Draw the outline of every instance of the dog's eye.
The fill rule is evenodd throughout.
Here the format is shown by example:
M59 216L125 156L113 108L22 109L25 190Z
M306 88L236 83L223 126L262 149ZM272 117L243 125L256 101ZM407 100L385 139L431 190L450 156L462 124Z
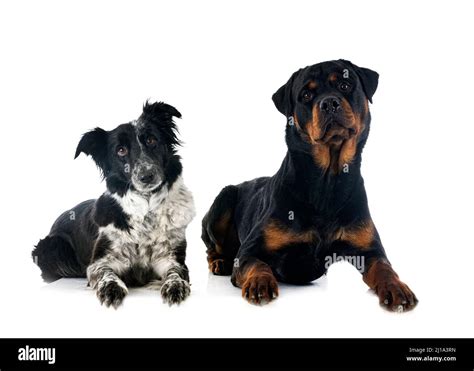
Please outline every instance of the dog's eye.
M146 142L147 146L152 146L156 145L157 141L157 140L154 136L150 136L146 138Z
M346 92L350 90L351 86L349 83L345 82L341 82L339 85L339 89L344 92Z
M128 154L128 150L127 148L123 146L119 146L118 148L117 146L117 152L118 156L123 157L127 155Z
M312 100L313 96L313 93L311 91L305 90L302 94L302 98L304 102L308 102Z

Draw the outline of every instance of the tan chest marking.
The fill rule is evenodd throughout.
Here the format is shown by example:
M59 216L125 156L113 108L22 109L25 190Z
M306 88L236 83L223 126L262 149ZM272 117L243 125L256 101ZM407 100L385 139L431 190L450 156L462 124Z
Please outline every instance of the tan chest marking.
M354 226L347 227L341 228L339 239L361 249L366 249L370 248L374 239L375 232L375 228L373 222L369 220Z
M279 221L272 220L265 226L263 233L266 249L272 252L277 251L291 244L304 243L313 243L317 242L319 238L315 230L309 230L300 232L294 231L283 225ZM375 237L375 227L372 221L370 220L358 224L342 228L328 239L332 241L338 240L346 242L359 249L368 249L371 247Z
M301 243L311 243L316 240L316 236L314 232L310 231L299 232L293 231L287 227L282 225L275 221L270 221L264 229L264 235L265 245L268 250L272 251L276 251L290 244Z

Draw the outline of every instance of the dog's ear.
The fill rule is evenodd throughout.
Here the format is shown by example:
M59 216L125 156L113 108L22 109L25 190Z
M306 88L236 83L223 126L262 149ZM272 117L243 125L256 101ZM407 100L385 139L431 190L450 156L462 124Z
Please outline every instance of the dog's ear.
M377 88L378 84L379 74L376 72L370 69L362 67L358 67L349 61L345 60L340 60L347 64L354 69L358 76L361 83L366 96L370 103L372 103L372 98Z
M140 122L147 122L156 125L166 140L168 147L173 154L176 151L176 147L182 144L178 138L178 130L176 125L173 120L174 117L181 118L181 113L174 107L163 102L157 102L150 104L147 100L143 107L143 112L139 119Z
M180 112L173 106L170 105L163 102L160 102L158 103L161 110L173 117L181 118L182 116Z
M84 134L81 139L77 147L74 158L77 158L81 152L91 156L101 170L105 172L107 163L107 140L108 132L100 128L95 128L95 129Z
M359 76L359 78L362 83L364 91L370 103L372 103L372 98L377 88L378 84L379 74L376 72L367 68L359 67L355 70Z
M147 100L143 106L143 110L142 119L148 119L152 121L159 120L163 121L167 121L172 120L173 117L181 118L182 116L180 112L174 107L170 105L163 102L157 102L150 104Z
M278 111L288 117L292 116L294 108L294 101L292 93L293 84L298 74L300 73L301 69L292 74L290 78L287 83L282 86L273 94L272 99Z

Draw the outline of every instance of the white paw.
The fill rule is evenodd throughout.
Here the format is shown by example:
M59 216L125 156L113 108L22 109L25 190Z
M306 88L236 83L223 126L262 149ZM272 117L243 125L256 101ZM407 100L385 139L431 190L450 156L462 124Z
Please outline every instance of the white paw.
M161 294L164 301L170 305L174 304L178 304L187 298L190 294L190 284L185 280L179 277L171 277L166 280L163 284L161 288Z

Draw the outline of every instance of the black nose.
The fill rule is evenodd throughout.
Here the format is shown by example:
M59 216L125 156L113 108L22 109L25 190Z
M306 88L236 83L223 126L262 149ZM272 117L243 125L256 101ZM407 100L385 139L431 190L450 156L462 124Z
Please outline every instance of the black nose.
M139 178L141 182L147 184L151 183L154 179L154 173L148 173L141 175L140 178Z
M330 114L334 114L341 110L341 101L336 97L332 96L328 96L323 99L320 103L320 109L323 113Z

